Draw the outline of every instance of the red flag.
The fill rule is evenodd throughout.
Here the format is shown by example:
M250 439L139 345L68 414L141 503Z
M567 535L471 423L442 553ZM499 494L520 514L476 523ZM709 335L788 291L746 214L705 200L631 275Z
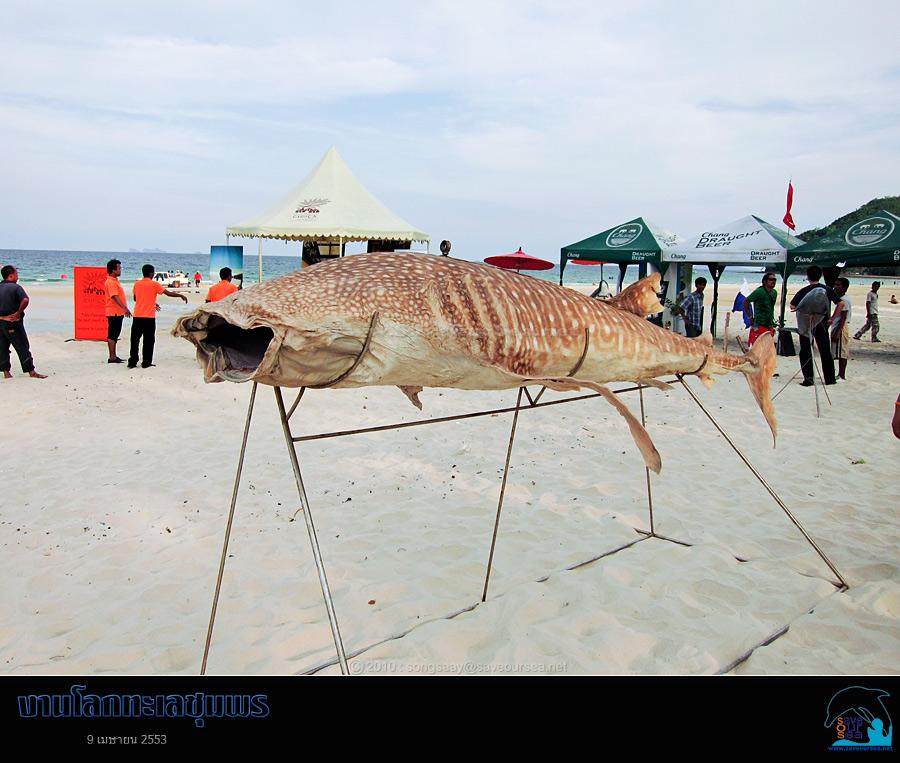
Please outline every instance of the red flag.
M790 180L787 194L786 213L783 219L784 224L793 231L795 230L795 225L791 213L793 198L793 192L792 183Z

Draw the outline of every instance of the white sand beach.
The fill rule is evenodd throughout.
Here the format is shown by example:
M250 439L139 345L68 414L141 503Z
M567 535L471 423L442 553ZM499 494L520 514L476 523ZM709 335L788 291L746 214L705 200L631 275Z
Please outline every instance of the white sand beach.
M854 340L847 381L819 391L822 414L817 419L814 392L793 380L775 402L779 431L777 449L742 377L721 377L710 391L692 378L689 385L847 580L849 591L837 591L833 574L684 390L644 390L648 428L663 458L662 474L651 479L655 531L687 545L639 535L650 526L645 469L622 419L601 398L523 411L519 419L487 602L481 596L512 416L508 413L449 423L298 444L297 450L352 672L363 674L715 674L894 674L900 664L900 529L897 522L899 445L889 425L900 386L900 306L888 302L900 289L887 281L880 294L882 344ZM5 674L198 674L251 385L204 384L190 344L167 334L181 303L164 298L153 369L108 365L103 342L66 342L70 334L39 329L71 314L71 286L23 284L32 300L26 319L37 368L50 377L39 382L22 374L13 352L13 380L0 382L6 434L0 514L0 546L9 572L0 593L0 671ZM212 674L338 673L328 620L271 389L259 387L207 671ZM516 394L425 389L421 414L394 388L308 391L292 421L296 434L310 434L514 406ZM780 357L774 393L799 369L797 357ZM853 332L864 322L864 288L853 287ZM637 414L640 400L634 391L620 396ZM734 300L732 287L721 290L720 311ZM118 355L127 356L129 324L126 320ZM548 392L541 402L567 396Z

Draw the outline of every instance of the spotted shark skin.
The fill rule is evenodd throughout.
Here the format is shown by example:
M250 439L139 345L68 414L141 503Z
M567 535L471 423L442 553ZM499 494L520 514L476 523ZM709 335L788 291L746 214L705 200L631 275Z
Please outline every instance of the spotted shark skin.
M430 255L383 253L352 256L319 264L246 289L180 318L172 332L193 342L206 382L251 380L284 387L330 387L397 386L420 408L418 393L427 387L498 391L536 382L558 390L589 388L601 392L625 417L648 465L658 471L659 459L643 428L604 386L611 381L634 381L658 386L657 376L695 373L708 385L714 376L734 371L743 372L775 436L776 425L767 387L776 363L772 338L764 336L747 355L733 355L714 350L708 342L688 339L650 323L645 317L662 309L658 301L659 274L650 275L605 303L552 283L481 264ZM254 350L245 352L241 331L259 334Z

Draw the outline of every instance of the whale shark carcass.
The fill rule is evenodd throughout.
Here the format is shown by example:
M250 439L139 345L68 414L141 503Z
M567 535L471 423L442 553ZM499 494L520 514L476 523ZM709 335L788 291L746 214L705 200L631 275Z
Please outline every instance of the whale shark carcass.
M671 374L696 374L708 387L714 375L737 371L743 373L774 437L776 426L768 385L777 360L771 336L763 335L746 355L734 355L714 350L708 341L684 338L648 322L646 316L663 310L657 297L660 274L647 276L608 301L598 301L556 284L484 265L450 258L406 253L377 253L346 257L319 264L242 290L220 301L205 305L178 320L172 332L193 342L206 382L249 381L284 387L338 388L395 385L420 409L422 388L435 387L498 391L535 383L560 391L588 388L601 393L626 420L647 466L659 472L661 459L643 426L604 384L621 380L666 387L656 377Z

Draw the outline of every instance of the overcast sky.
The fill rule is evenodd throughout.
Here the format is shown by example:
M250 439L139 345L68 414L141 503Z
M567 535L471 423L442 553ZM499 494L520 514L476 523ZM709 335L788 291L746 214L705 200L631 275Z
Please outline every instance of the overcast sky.
M360 181L390 208L433 238L453 240L453 254L474 259L518 248L556 260L560 247L639 215L684 235L752 213L781 225L788 177L793 177L798 231L821 225L877 196L900 194L900 3L887 2L546 2L470 0L447 2L190 2L14 2L0 0L3 61L0 65L0 148L5 181L0 186L0 248L207 250L210 243L224 243L224 229L267 208L303 178L333 143ZM271 242L265 251L284 254L284 245Z

